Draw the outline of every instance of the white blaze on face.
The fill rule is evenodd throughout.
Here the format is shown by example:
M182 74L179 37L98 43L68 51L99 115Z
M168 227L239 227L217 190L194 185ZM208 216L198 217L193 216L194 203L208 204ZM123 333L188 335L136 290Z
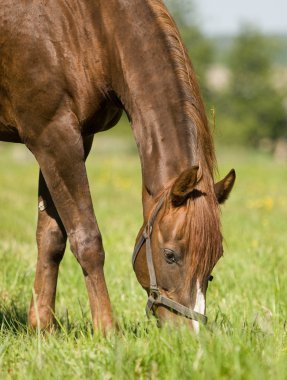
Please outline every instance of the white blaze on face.
M204 314L205 312L205 298L201 290L200 284L198 280L197 279L196 288L196 297L195 301L194 310L195 311L201 314ZM199 331L199 322L192 320L193 327L196 333L200 332Z

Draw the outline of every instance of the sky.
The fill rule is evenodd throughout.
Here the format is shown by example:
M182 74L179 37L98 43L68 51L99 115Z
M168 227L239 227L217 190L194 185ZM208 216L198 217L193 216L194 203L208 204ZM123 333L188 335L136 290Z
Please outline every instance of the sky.
M194 0L194 1L202 29L207 33L212 35L217 34L233 34L237 32L242 24L246 22L254 24L258 26L262 32L270 33L287 33L287 0Z

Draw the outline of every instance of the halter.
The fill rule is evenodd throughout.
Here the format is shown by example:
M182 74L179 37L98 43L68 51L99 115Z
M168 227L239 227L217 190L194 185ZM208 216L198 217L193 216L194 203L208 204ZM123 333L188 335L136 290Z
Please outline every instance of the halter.
M159 200L140 237L134 249L132 257L132 261L133 269L139 252L145 242L146 246L146 257L149 274L150 282L149 291L149 295L146 307L146 313L149 318L150 312L154 313L154 306L162 305L186 318L207 324L207 316L199 313L181 304L174 301L169 298L162 295L161 294L157 283L154 265L153 262L153 257L151 243L151 237L154 223L159 212L164 203L165 199L165 193Z

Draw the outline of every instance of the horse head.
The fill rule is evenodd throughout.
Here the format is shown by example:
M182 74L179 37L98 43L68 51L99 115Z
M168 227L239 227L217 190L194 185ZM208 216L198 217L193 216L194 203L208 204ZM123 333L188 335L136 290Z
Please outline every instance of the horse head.
M203 176L199 174L198 165L182 172L164 192L158 199L148 221L142 228L139 234L133 257L134 267L137 279L149 295L147 310L152 312L160 322L171 319L174 321L185 320L197 331L199 321L205 322L206 294L212 270L223 253L222 239L219 216L219 205L227 199L235 181L235 171L231 170L225 178L212 186L208 186Z

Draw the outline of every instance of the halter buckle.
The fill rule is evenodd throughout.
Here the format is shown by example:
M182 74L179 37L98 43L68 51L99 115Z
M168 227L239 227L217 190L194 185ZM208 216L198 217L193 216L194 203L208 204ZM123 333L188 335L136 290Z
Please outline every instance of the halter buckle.
M157 286L151 286L150 288L149 295L150 293L150 297L151 297L155 300L157 300L159 298L160 294L160 292Z
M151 296L149 296L147 301L146 308L146 314L149 319L150 315L153 311L153 306L155 302L155 299Z
M154 305L157 305L157 300L159 299L160 295L159 289L157 287L153 286L150 287L149 295L146 306L146 313L147 317L150 317L150 313L154 313L154 308L153 310Z

